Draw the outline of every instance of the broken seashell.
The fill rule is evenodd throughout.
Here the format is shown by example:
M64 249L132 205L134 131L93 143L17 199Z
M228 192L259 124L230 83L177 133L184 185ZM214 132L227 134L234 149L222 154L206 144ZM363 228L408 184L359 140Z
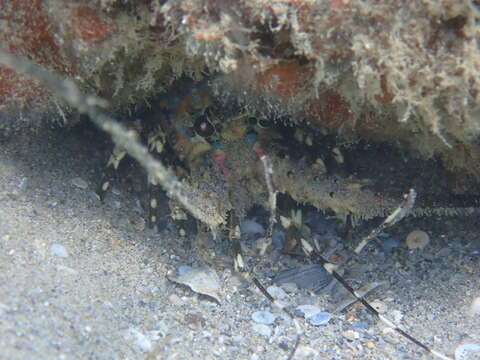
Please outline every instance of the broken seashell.
M220 280L215 270L208 267L194 268L190 268L186 266L180 266L178 270L178 277L168 277L169 280L179 284L188 286L193 291L200 294L205 295L215 300L220 305Z
M409 249L422 249L426 247L430 241L430 239L427 233L423 231L419 230L414 230L408 234L406 240L406 244Z

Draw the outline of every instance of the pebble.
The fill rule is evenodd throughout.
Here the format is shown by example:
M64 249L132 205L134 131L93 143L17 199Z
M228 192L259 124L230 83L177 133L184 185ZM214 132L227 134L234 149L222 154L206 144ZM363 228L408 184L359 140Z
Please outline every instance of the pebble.
M358 296L363 297L375 289L381 286L385 285L385 282L373 282L367 284L356 290ZM356 300L353 296L349 296L346 300L342 301L336 308L334 312L339 313L344 311L345 309L351 305L356 302Z
M307 322L314 326L320 326L327 325L331 319L332 317L330 313L324 312L320 312L308 318L307 317Z
M123 204L119 201L117 200L113 200L109 202L110 207L116 210L117 210L121 209L122 205Z
M151 351L153 346L151 342L148 338L148 337L136 329L134 328L130 328L129 331L129 337L134 340L136 345L144 352L148 352Z
M267 292L275 299L280 300L284 300L287 296L287 294L282 288L275 286L272 285L267 288Z
M252 330L261 335L266 336L264 337L269 337L272 335L272 331L270 327L264 324L255 324L253 325L252 326Z
M360 334L357 332L353 330L347 330L342 332L342 336L347 339L347 340L352 341L356 340L360 338Z
M351 327L352 330L368 330L369 326L370 325L366 322L356 322L352 324Z
M403 319L404 315L398 310L392 310L390 314L395 324L400 324Z
M68 253L66 249L63 245L56 243L55 243L50 246L50 249L49 249L52 254L58 257L65 258L67 258L69 254Z
M423 231L419 230L414 230L407 235L406 240L406 244L409 249L422 249L426 247L430 241L430 239L427 233Z
M388 327L387 327L382 330L383 338L385 341L393 345L395 345L399 344L400 340L398 334L392 328Z
M258 311L253 313L251 317L253 321L260 324L269 325L273 324L276 318L273 314L267 311Z
M295 359L301 360L305 360L320 359L320 355L318 351L311 347L304 345L299 345L297 350L295 353ZM321 358L324 359L326 358Z
M134 227L136 231L140 232L144 231L144 230L146 226L146 222L144 218L142 217L138 217L134 220L133 227Z
M17 186L17 188L21 191L23 191L27 189L28 185L28 178L26 177L22 177L19 182Z
M77 275L78 273L78 271L72 268L62 265L58 264L56 267L57 271L65 275Z
M173 305L175 306L179 306L183 304L183 302L181 298L177 295L173 293L168 297L168 301Z
M268 237L261 237L257 239L254 244L253 247L254 248L256 253L260 255L264 255L268 250L271 246L272 243L270 238Z
M81 189L87 189L88 187L88 183L86 181L79 177L76 177L72 179L71 182L73 185Z
M317 306L311 305L301 305L296 308L294 313L297 314L299 314L305 318L309 318L319 313L321 313L321 311Z

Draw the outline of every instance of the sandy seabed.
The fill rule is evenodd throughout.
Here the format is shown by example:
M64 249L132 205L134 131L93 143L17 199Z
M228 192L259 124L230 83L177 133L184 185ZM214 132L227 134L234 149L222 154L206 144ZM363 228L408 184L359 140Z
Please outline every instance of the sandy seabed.
M78 129L43 130L31 137L14 137L0 141L0 359L286 359L295 339L295 330L292 324L256 290L233 273L230 256L223 248L215 249L218 263L215 267L221 282L221 306L167 279L180 265L197 265L201 261L185 240L180 240L171 226L159 233L146 227L137 193L117 189L110 193L102 205L94 191L105 159L106 149L101 137ZM357 287L372 281L387 281L387 286L369 297L395 316L405 329L431 346L451 356L458 345L464 343L480 343L480 315L469 315L469 309L475 298L480 296L480 241L475 217L407 219L398 225L400 235L419 228L431 234L431 243L424 250L414 252L402 249L386 256L378 247L370 246L345 273L346 279ZM305 334L295 359L417 359L430 358L417 347L393 334L358 305L344 314L335 314L328 325L317 327L309 325L299 318ZM292 308L305 304L312 304L326 311L334 309L334 297L313 295L300 290L288 293L284 301ZM282 267L300 261L285 258L274 262L266 256L257 268L258 277L268 286L272 275ZM251 316L257 310L268 310L277 318L265 335L255 333Z

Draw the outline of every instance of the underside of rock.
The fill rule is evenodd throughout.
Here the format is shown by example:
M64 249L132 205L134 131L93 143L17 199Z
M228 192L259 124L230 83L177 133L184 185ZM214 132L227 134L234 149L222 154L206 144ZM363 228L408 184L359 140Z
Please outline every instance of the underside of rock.
M28 58L50 71L75 81L82 90L107 99L110 113L121 120L130 121L140 118L151 135L159 128L171 150L172 166L179 162L193 188L209 192L221 188L217 195L229 199L220 207L223 211L235 206L241 213L257 202L265 202L267 196L257 162L260 150L270 155L274 165L274 181L279 190L298 202L333 211L340 217L369 218L390 213L409 187L419 187L418 214L470 212L477 204L478 185L480 181L479 60L478 25L479 7L475 1L425 0L420 2L327 0L323 1L149 1L88 1L80 3L61 0L0 0L3 9L0 47L14 54ZM6 137L59 122L69 125L82 121L76 112L34 80L5 67L0 67L0 129ZM203 119L214 128L214 136L198 136L194 126ZM215 179L210 188L201 182L210 176ZM214 160L208 169L202 161L206 158Z

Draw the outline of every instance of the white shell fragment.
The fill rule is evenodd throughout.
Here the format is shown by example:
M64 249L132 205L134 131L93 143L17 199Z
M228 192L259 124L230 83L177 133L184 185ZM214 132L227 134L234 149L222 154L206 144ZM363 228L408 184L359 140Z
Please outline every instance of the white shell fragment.
M189 287L194 292L211 297L218 303L220 304L220 297L219 293L221 288L220 285L220 280L215 270L208 267L195 268L191 268L187 266L180 266L178 270L178 277L169 277L168 279L172 281Z
M324 312L319 312L314 315L309 317L306 319L308 323L314 326L323 326L328 324L332 317L330 313Z
M357 295L361 298L362 298L374 290L381 286L385 286L386 282L373 282L363 286L359 289L356 290ZM350 295L350 296L339 304L337 306L334 312L338 313L343 311L358 300L352 295Z
M300 305L295 309L296 311L297 312L304 316L304 318L308 318L313 316L321 312L321 311L317 306L311 305Z
M273 324L276 318L273 314L268 311L256 311L251 316L253 321L260 324L269 325Z
M479 353L480 351L480 345L476 344L463 344L459 346L458 346L455 351L455 360L469 360L469 355L473 353Z
M72 179L71 182L75 187L82 189L87 189L88 187L88 183L86 181L79 177L76 177Z
M252 330L257 333L266 337L270 337L272 335L272 331L270 327L264 324L256 324L252 325Z
M338 147L336 147L332 149L333 156L337 163L339 164L343 164L344 162L344 158L342 153Z
M287 296L287 294L282 288L275 286L272 285L267 288L267 292L275 299L280 300L284 300Z
M430 241L430 239L427 233L423 231L419 230L414 230L408 234L406 240L406 244L409 249L422 249L426 247Z
M469 310L469 315L473 316L479 314L480 314L480 297L478 297L473 300Z
M50 246L50 253L54 255L61 258L67 258L68 256L68 252L64 246L60 244L56 243L55 243Z

